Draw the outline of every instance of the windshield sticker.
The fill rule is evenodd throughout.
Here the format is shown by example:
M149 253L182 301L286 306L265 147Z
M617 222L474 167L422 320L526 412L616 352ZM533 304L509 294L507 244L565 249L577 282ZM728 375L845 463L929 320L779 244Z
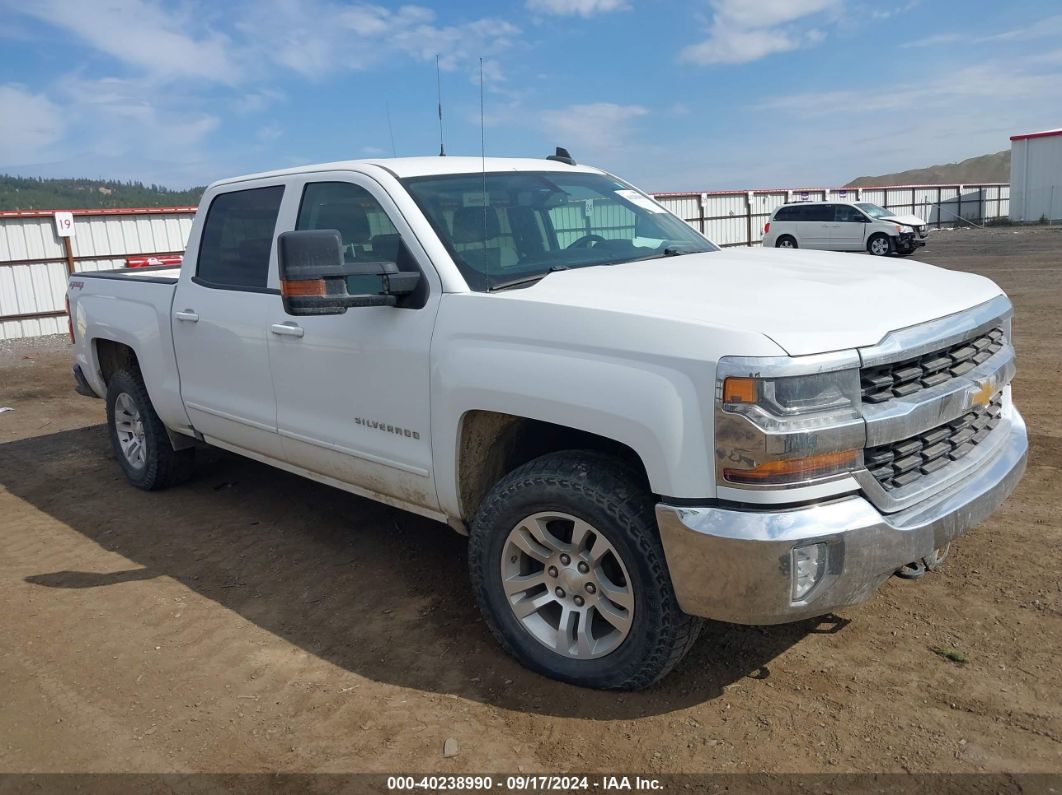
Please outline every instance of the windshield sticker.
M628 189L622 189L614 192L620 197L637 206L654 213L664 213L666 210L648 198L634 190Z

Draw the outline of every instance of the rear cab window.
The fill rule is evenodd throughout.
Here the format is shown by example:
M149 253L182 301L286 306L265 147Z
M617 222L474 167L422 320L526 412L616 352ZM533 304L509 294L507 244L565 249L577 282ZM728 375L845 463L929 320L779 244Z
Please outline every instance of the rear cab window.
M201 237L194 281L206 287L252 291L266 291L270 258L284 186L273 186L221 193L213 199L209 208Z

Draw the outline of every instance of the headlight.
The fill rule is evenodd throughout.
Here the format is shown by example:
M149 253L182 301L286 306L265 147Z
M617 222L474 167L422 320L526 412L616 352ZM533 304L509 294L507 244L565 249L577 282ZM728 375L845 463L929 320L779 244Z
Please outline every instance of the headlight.
M909 226L900 225L896 225L897 232L901 234L906 233L913 233L914 229Z
M723 380L723 410L744 415L768 430L784 427L810 427L859 416L860 388L857 371L839 371L802 375L764 378L731 376Z
M741 486L799 485L844 475L862 466L862 449L865 443L865 430L860 411L858 357L853 353L791 359L723 359L719 366L716 420L717 483Z

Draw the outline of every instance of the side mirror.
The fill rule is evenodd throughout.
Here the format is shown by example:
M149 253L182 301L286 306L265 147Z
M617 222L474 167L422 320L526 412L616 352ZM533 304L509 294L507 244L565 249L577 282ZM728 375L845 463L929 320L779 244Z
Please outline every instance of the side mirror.
M338 230L301 230L282 233L278 239L278 260L282 299L286 313L293 315L319 315L342 314L350 307L383 306L396 306L396 297L412 293L418 285L421 277L420 272L400 272L395 262L348 263L344 261L342 239ZM365 276L381 277L381 294L349 294L347 278Z

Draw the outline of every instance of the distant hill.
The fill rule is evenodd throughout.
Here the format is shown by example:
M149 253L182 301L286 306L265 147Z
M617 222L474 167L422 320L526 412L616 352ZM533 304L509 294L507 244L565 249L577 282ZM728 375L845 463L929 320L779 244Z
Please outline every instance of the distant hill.
M18 210L137 207L196 206L205 188L198 187L187 190L174 190L158 185L145 185L139 182L124 182L112 180L24 178L0 174L0 210Z
M923 184L972 184L998 182L1006 183L1010 181L1010 170L1011 152L1007 150L993 154L978 156L956 163L938 165L877 176L862 176L847 183L846 187L863 187L885 185Z

